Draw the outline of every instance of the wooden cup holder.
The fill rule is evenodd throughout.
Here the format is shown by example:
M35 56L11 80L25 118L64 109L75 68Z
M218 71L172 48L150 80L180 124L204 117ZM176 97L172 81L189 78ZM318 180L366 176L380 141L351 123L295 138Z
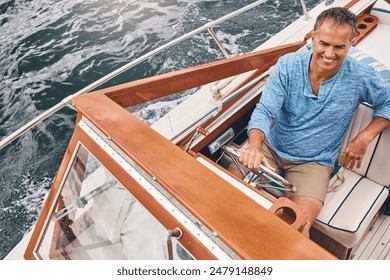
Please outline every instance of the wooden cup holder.
M356 38L355 39L354 46L355 46L365 37L376 28L378 20L378 18L372 15L368 14L363 14L358 17L358 34Z
M298 205L285 197L279 197L273 204L269 210L279 218L288 224L295 229L301 232L301 233L305 233L309 228L309 223L307 219L307 216L304 210Z

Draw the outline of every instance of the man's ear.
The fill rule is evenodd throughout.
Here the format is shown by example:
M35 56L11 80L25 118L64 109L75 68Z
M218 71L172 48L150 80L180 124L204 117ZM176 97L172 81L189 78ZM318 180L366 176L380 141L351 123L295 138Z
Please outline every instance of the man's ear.
M352 46L354 46L357 41L357 37L354 37L351 41Z
M313 29L310 33L311 37L312 41L315 35L315 31Z
M309 32L305 35L304 40L304 41L308 41L308 40L313 38L314 34L314 31L313 30Z

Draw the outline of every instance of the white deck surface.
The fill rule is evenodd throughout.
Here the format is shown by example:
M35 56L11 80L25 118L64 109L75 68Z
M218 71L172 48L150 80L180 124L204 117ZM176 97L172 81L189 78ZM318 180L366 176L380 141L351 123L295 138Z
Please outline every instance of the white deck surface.
M390 260L390 216L381 215L378 219L374 225L371 228L369 232L354 254L353 253L352 259L369 260Z
M378 24L377 28L366 38L356 46L356 48L370 55L390 68L390 55L389 51L390 41L390 26L383 24Z

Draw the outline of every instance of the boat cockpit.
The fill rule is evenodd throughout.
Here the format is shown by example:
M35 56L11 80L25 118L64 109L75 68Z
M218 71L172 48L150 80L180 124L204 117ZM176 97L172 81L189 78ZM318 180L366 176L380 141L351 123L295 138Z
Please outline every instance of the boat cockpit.
M265 168L255 172L242 166L238 159L240 151L247 143L247 127L252 111L260 97L270 70L280 56L293 51L304 51L309 37L301 41L256 51L252 53L96 91L73 98L72 105L78 112L74 133L24 255L28 259L336 259L336 257L306 236L311 226L302 208L283 196L284 191L294 192L294 187L282 177ZM378 179L364 173L358 180L370 180L374 190L367 204L368 213L358 222L358 230L349 229L344 225L335 225L321 216L317 226L324 232L340 236L340 232L346 232L339 241L354 239L352 243L344 242L349 250L359 242L380 210L388 195L389 177ZM203 87L171 112L150 126L142 122L130 112L132 106L197 87ZM362 12L362 20L369 18L359 36L366 36L377 22L377 18ZM388 129L376 143L376 147L384 147L390 138ZM363 104L361 111L369 117L369 107ZM374 147L369 160L375 162L377 154Z
M76 128L44 208L28 246L25 257L43 259L195 259L327 258L334 257L299 233L307 230L305 215L299 207L285 198L268 198L249 184L230 174L216 160L225 148L233 156L233 140L240 146L240 138L245 138L245 126L253 106L258 99L258 94L251 93L251 97L245 96L253 87L257 88L259 84L247 85L226 102L241 113L225 117L216 130L210 133L197 129L194 134L190 132L180 143L174 144L155 130L140 121L126 110L135 100L159 94L162 90L167 93L190 86L200 86L210 82L253 70L257 66L250 79L257 76L261 69L275 62L275 53L280 54L293 50L305 43L298 43L247 55L244 59L248 64L242 67L242 57L212 63L207 67L201 66L139 81L124 85L98 91L75 98L73 104L78 112ZM192 135L200 135L207 134L201 143ZM217 114L213 121L220 122L223 114ZM284 250L292 244L296 246L295 251ZM246 101L237 103L243 96ZM275 179L284 180L276 174ZM275 232L285 232L281 236ZM233 113L226 109L227 114Z

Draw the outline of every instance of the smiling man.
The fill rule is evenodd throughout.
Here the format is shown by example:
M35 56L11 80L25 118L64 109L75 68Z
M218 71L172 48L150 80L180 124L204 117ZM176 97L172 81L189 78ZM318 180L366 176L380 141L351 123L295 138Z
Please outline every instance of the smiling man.
M309 223L313 223L322 207L333 168L343 137L356 109L361 102L367 102L374 107L374 118L371 124L349 143L343 152L339 163L352 168L360 165L369 144L378 134L389 126L390 112L390 87L371 67L364 65L347 55L357 33L357 17L344 8L330 8L319 15L314 26L311 50L293 53L281 57L272 71L265 90L251 117L248 127L249 142L246 148L241 152L240 161L250 168L258 169L261 164L281 174L294 185L297 191L293 193L285 193L289 198L304 208L308 215Z

